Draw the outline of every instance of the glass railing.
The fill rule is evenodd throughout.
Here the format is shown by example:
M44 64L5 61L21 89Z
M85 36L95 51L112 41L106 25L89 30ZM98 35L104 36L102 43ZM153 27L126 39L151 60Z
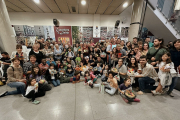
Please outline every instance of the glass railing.
M178 33L180 33L180 10L175 10L176 0L158 0L157 7L159 10L164 16L171 24Z

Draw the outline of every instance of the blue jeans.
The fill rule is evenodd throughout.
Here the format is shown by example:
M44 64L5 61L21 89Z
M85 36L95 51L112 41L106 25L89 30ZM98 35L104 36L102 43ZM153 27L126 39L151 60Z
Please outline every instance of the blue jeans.
M8 92L6 95L12 95L17 94L21 94L25 95L25 87L26 87L25 83L21 82L11 82L6 85L10 86L11 88L15 88L18 90Z
M52 83L55 87L60 85L60 80L58 80L52 79Z
M143 93L145 89L153 90L154 87L152 86L155 84L155 80L149 77L143 77L138 79L140 91L141 90Z
M111 64L111 55L108 55L109 59L108 61L110 66Z
M173 77L172 79L172 83L171 84L168 92L172 92L176 84L176 82L178 79L178 77Z

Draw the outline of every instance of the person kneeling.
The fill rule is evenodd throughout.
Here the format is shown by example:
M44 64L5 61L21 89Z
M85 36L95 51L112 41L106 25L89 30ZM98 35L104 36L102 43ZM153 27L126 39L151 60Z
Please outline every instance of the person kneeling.
M41 102L36 100L35 99L35 98L44 96L45 95L45 91L39 91L38 88L39 85L37 81L36 83L36 79L30 78L29 80L28 87L27 88L25 97L30 98L31 98L32 103L34 104L38 104Z
M125 82L121 84L118 89L120 93L121 96L126 103L133 102L140 102L140 100L136 98L135 94L132 92L131 80L132 79L128 78L123 81ZM125 93L126 92L128 93Z

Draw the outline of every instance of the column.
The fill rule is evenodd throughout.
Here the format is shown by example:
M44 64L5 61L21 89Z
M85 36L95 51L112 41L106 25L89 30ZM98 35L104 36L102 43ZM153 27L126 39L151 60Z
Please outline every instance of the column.
M17 50L15 49L16 45L15 37L13 31L10 20L6 6L4 0L0 0L0 47L1 51L5 52L3 51L5 51L9 53L10 56L12 52L13 51Z
M129 33L128 41L133 41L134 36L135 37L138 37L139 28L140 24L139 24L141 20L141 16L143 9L143 1L145 0L134 0L134 2L132 6L133 10L132 8L131 22L130 26Z
M100 38L100 14L94 14L94 18L93 29L93 35L94 43L98 42Z

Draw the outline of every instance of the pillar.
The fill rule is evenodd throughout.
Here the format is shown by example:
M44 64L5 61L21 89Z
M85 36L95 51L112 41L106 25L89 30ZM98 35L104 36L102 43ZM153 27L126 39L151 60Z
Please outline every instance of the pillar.
M133 41L133 39L134 37L138 37L138 35L140 24L139 24L141 21L141 16L143 9L143 4L144 0L134 0L134 2L132 6L132 10L131 21L129 32L129 35L128 39L129 41Z
M3 50L3 52L5 51L9 53L10 56L13 50L14 52L16 49L15 50L16 45L15 36L13 32L13 31L10 20L6 6L4 0L0 0L0 45L1 53Z
M98 42L100 38L100 14L94 14L94 18L93 29L93 35L94 43Z

